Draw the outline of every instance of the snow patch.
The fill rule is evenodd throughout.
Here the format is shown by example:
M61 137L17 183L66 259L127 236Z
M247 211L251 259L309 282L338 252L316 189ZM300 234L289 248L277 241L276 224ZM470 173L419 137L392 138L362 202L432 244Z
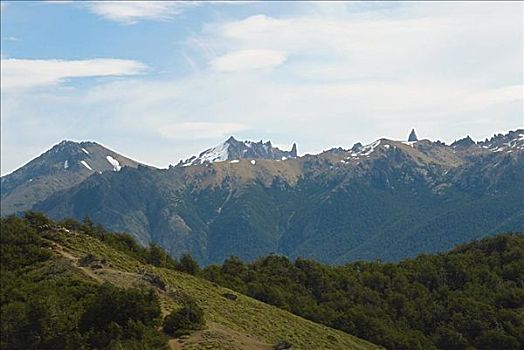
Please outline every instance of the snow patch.
M403 144L408 145L411 147L414 147L414 144L418 141L402 141Z
M255 160L251 160L250 162L253 166L254 164L255 166L256 162Z
M389 149L390 147L390 145L386 144L385 143L384 148Z
M87 154L87 155L91 154L84 148L81 148L83 152Z
M120 171L122 167L121 166L117 160L112 157L108 155L109 156L106 156L107 161L113 166L113 171Z
M231 163L239 163L239 160L233 160L231 161L229 162Z
M359 156L368 156L372 153L373 153L376 148L380 145L381 141L382 140L378 140L368 145L362 147L360 151L356 152L351 152L350 156L353 157L358 157L356 158L357 160Z
M69 165L68 160L65 160L64 165L63 164L64 169L68 169L69 167Z
M285 161L283 160L287 160L287 157L283 156L282 155L281 160Z
M518 134L517 138L515 138L509 141L510 142L505 142L501 144L495 145L486 146L482 146L483 148L487 148L491 151L496 153L505 151L505 153L511 153L513 149L514 150L520 150L524 149L524 134Z
M226 161L228 157L228 153L229 143L225 142L218 145L203 152L200 156L189 163L189 165L209 163L217 162Z
M82 161L79 162L86 167L88 169L92 171L94 170L88 165L88 163L82 160Z

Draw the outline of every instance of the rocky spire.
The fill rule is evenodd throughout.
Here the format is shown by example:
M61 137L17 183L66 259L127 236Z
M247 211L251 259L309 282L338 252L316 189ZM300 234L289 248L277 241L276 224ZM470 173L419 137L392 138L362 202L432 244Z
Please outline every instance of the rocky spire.
M291 148L290 154L291 156L296 158L297 156L297 148L296 143L293 143L292 150Z
M408 138L409 143L410 142L414 142L419 140L418 139L414 129L413 128Z
M459 140L457 140L451 144L451 147L455 148L459 147L460 148L467 148L473 145L475 145L475 143L471 138L469 135L464 138Z
M363 146L360 142L358 142L354 144L351 149L352 152L360 152L362 150Z
M226 141L226 143L232 144L230 143L236 143L234 142L238 143L238 141L233 137L235 136L230 136Z

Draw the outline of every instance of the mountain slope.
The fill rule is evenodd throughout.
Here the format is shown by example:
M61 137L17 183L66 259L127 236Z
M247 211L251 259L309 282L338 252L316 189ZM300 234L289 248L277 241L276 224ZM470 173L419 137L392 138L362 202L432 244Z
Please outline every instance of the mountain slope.
M143 244L154 242L161 245L174 257L188 251L202 264L221 262L230 255L236 255L247 261L274 252L294 258L302 256L329 263L342 263L357 259L373 259L396 260L426 252L446 250L459 243L502 231L524 231L524 130L516 130L479 143L466 138L449 145L428 140L400 141L381 139L367 145L356 144L350 149L337 148L315 155L284 159L236 159L173 167L163 170L141 167L93 176L66 191L57 192L35 205L33 209L45 212L55 218L72 217L81 219L87 216L113 230L130 232Z
M66 270L75 275L77 285L82 281L98 284L106 282L124 289L135 288L152 289L160 300L162 315L168 314L171 310L180 308L186 298L191 297L204 311L207 328L181 340L172 340L171 345L181 349L203 348L224 349L271 349L273 345L281 341L289 341L295 349L378 349L378 347L340 331L314 323L272 306L234 292L205 280L167 268L162 268L144 263L133 256L132 243L125 238L105 233L98 238L89 226L69 222L64 224L69 228L50 222L43 224L31 220L30 224L37 228L39 238L33 237L32 245L39 241L39 248L52 252L52 260L46 262L44 266L30 266L25 269L35 277L43 275L48 280L58 280ZM3 316L10 320L13 308L3 309ZM11 249L10 242L3 241L2 249ZM11 219L2 219L2 225L8 226ZM237 296L234 300L224 296L227 294ZM23 236L22 232L18 232L13 238ZM2 284L2 288L13 288L13 286ZM106 336L117 336L114 331Z
M136 167L140 164L94 142L81 142L63 141L12 173L1 178L2 216L29 209L36 203L43 200L53 193L70 188L80 183L93 174L97 174L109 171L118 171L123 167Z

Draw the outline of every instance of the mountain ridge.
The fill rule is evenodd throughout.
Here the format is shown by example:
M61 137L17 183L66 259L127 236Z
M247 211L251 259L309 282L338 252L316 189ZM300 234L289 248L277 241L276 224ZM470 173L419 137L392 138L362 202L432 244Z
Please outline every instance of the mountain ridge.
M277 147L273 147L270 140L264 143L262 140L258 142L248 141L241 141L237 140L231 135L227 140L217 145L202 152L197 156L191 157L185 160L180 161L176 166L189 166L199 164L207 164L217 162L228 161L236 162L242 159L260 159L283 160L290 158L297 158L297 146L294 142L291 151L282 151Z
M48 194L67 189L82 182L93 174L99 174L109 171L120 171L124 166L137 167L141 164L119 154L95 142L87 141L78 142L63 140L51 148L13 172L1 178L2 213L10 213L30 209L31 205L46 198Z
M358 259L396 260L421 253L444 250L465 240L479 238L477 233L494 234L504 230L522 230L524 187L524 130L519 129L483 142L447 145L440 141L420 140L411 142L380 139L367 145L357 144L350 149L336 148L317 154L284 159L236 159L160 169L141 167L124 167L120 172L110 171L91 177L68 189L52 193L31 207L57 219L69 216L81 219L87 216L113 230L130 232L144 245L153 242L162 246L175 257L189 251L201 263L208 264L222 261L230 255L237 255L248 261L272 251L292 257L302 256L329 263L341 263ZM464 215L476 220L463 220Z

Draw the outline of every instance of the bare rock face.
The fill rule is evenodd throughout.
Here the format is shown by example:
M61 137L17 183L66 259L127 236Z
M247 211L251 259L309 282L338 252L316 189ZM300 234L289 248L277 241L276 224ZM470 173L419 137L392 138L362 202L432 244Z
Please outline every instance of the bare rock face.
M272 347L274 348L272 349L277 350L289 350L293 348L291 343L290 343L287 341L281 341Z
M476 144L475 141L473 141L469 135L468 136L462 139L456 141L451 144L451 147L455 149L466 149Z
M223 296L224 298L234 301L236 301L238 297L236 294L230 293L224 293Z
M261 141L257 142L249 141L239 141L232 136L224 142L214 147L208 149L199 154L179 163L177 166L187 166L201 164L206 164L225 161L237 161L241 159L256 159L279 160L290 158L297 158L297 145L294 143L290 151L284 151L272 145L270 141L265 142Z
M418 139L414 129L413 128L408 138L408 142L413 142L418 141Z

